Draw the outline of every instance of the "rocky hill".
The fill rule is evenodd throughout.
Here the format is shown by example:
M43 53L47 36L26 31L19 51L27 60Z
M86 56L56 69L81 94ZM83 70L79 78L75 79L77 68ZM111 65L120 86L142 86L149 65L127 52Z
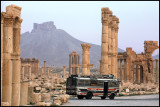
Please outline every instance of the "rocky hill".
M55 25L54 26L54 22L50 21L51 22L47 22L40 24L34 23L33 30L30 32L23 33L21 36L21 57L26 58L36 58L40 60L39 63L41 67L43 65L43 61L46 60L47 62L47 66L53 65L56 66L64 66L64 65L68 66L69 64L69 55L72 51L76 51L77 53L81 55L80 58L82 61L82 51L81 44L85 42L78 40L77 39L73 37L65 31L61 29L57 29ZM90 54L91 64L94 64L94 67L99 67L99 61L101 58L101 46L93 44L91 44ZM123 50L119 49L118 50L119 52L123 52Z

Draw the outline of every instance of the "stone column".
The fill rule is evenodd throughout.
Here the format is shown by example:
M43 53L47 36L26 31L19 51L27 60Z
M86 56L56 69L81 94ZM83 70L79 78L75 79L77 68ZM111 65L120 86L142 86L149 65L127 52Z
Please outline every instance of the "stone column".
M159 79L159 72L158 61L160 60L156 59L156 82L158 85L159 81L158 82Z
M115 25L116 23L114 19L116 19L114 17L116 16L113 16L111 26L111 55L112 53L111 58L111 70L113 75L117 78L117 77L115 70L116 70L115 67L116 69L115 62L116 64L115 55L116 55L115 50Z
M32 76L31 67L32 66L28 66L29 79L30 81L32 79L31 74Z
M8 102L9 104L10 105L11 105L12 91L12 66L11 55L13 51L13 17L9 15L5 15L4 17L4 21L3 34L4 34L3 37L4 35L3 40L3 68L2 72L3 70L2 87L3 85L2 90L2 102Z
M124 59L124 82L127 82L127 66L126 59Z
M113 33L112 32L111 25L109 22L108 27L108 74L113 74L112 69L112 62L113 64L112 55L112 44L111 46L112 42L112 38L111 37Z
M138 71L139 65L136 65L136 83L138 83L138 74L139 76Z
M71 55L69 55L69 76L71 76Z
M12 106L18 106L20 103L20 83L21 71L21 67L20 52L20 43L21 37L20 39L21 35L21 27L22 19L18 18L16 18L13 25L13 47L12 62L13 66L11 67L13 67L12 71L13 69L12 74Z
M39 60L37 60L37 73L39 73Z
M24 66L20 66L22 67L22 82L24 79Z
M140 66L138 66L138 77L137 80L138 78L138 83L140 83Z
M44 61L44 72L46 75L46 61Z
M90 49L91 45L87 44L81 44L83 50L82 57L82 75L90 75L90 68L88 71L88 67L89 63L88 64L89 60L88 62L89 59L88 56L89 58Z
M41 67L42 75L44 72L44 67Z
M21 87L20 91L21 89L20 94L20 105L23 106L27 105L28 101L28 81L24 81L22 82L21 83Z
M63 79L65 79L66 71L65 73L66 69L66 66L63 66Z
M155 73L154 66L154 62L155 60L153 58L152 65L152 76L155 84Z
M3 70L2 72L3 68L3 27L4 19L4 15L1 11L1 100L2 98L2 80Z
M109 10L109 8L103 8L101 9L102 13L102 38L101 51L101 55L100 68L101 66L100 71L100 75L107 75L109 73L108 68L108 44L109 46L108 41L109 43L108 39L109 35L108 37L109 33L109 30L108 32L109 28L109 24L111 20L110 19L110 15L112 15L112 11Z
M80 63L80 55L78 55L78 64L77 73L79 76L80 72L80 65L79 67Z
M122 69L122 59L120 59L120 78L122 83L124 81L123 76L124 75Z
M79 69L81 68L77 67L77 75L79 75L80 74Z
M115 50L115 57L114 55L115 59L115 74L116 72L115 76L116 74L118 78L118 69L117 71L118 63L117 61L118 57L117 59L118 53L118 36L119 22L119 18L115 17L114 21L115 20L116 21L115 28L115 44L114 42L115 46L114 48Z

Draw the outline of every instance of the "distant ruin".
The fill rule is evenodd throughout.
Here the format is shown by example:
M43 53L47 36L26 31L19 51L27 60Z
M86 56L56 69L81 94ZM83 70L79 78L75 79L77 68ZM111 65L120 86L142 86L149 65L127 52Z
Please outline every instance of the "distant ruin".
M152 54L155 50L159 48L158 43L158 41L145 41L144 44L144 51L146 52L139 54L135 54L137 53L133 51L132 48L126 48L126 52L120 53L118 53L118 61L120 61L120 71L118 78L123 82L128 82L140 84L141 83L154 83L155 73L154 65L156 60L156 83L158 83L159 77L159 69L158 64L159 60L158 59L154 60L152 58ZM122 70L122 66L125 68ZM122 65L122 61L123 61L123 65ZM134 73L135 71L136 73L136 74Z

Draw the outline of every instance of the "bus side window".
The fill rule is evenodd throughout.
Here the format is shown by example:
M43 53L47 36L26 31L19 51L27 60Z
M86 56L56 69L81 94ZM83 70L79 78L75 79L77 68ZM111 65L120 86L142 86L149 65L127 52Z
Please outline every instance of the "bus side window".
M84 80L78 80L78 86L84 86Z
M85 82L85 86L90 86L90 80L86 80Z
M104 82L105 81L99 80L98 82L98 86L103 86Z

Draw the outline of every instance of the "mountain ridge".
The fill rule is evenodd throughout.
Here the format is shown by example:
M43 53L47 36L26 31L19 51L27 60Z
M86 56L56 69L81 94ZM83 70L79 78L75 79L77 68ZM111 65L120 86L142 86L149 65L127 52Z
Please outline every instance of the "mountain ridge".
M57 29L53 22L51 21L47 22L45 22L41 24L34 23L34 24L33 28L31 32L26 32L22 34L21 35L21 57L26 58L35 58L39 59L39 62L40 66L43 66L43 61L46 60L47 66L55 65L56 66L68 66L69 64L69 54L74 51L76 51L79 55L80 53L80 65L82 62L82 49L81 44L86 42L81 41L75 38L62 29ZM99 61L101 58L101 47L102 46L90 43L89 44L91 45L90 54L90 62L92 65L93 63L95 68L99 67ZM124 50L120 49L117 50L120 52L124 52Z

